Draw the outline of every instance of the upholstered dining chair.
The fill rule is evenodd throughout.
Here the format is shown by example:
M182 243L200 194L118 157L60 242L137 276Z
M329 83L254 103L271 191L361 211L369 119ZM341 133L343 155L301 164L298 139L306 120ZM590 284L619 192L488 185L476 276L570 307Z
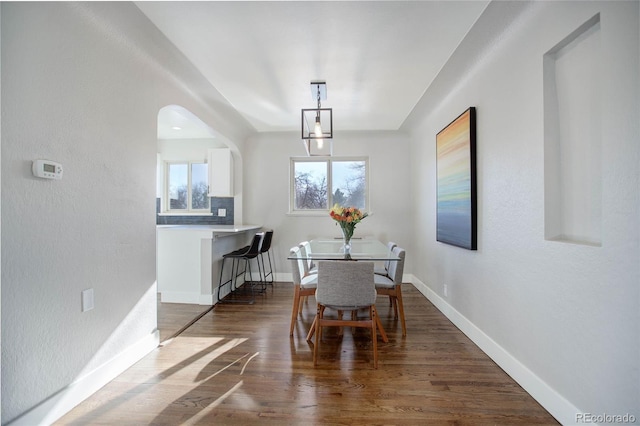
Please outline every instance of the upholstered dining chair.
M306 259L301 257L300 246L290 248L291 267L294 287L294 295L291 320L290 329L290 336L292 336L297 319L300 311L301 301L303 297L311 296L315 294L317 283L317 274L305 275L304 263L306 263ZM311 327L314 328L315 324Z
M314 262L310 259L308 255L311 254L311 246L308 241L304 241L298 244L300 251L300 253L303 259L304 274L302 276L304 277L317 274L317 267ZM301 315L304 304L301 302L306 302L309 296L303 296L299 305L299 311Z
M305 275L313 274L317 274L317 267L315 264L307 255L311 253L311 246L308 241L304 241L299 244L299 247L302 255L305 259L304 267Z
M390 263L395 262L387 259L382 266L376 266L374 269L374 273L378 275L389 276L389 269ZM390 241L387 243L387 247L389 251L391 251L398 245L394 242Z
M373 351L374 368L378 367L377 338L377 313L375 308L376 294L374 280L374 263L365 261L318 261L318 278L316 294L317 308L315 323L315 340L313 356L314 366L318 363L319 346L323 327L332 326L341 327L345 326L369 328L371 332ZM356 315L352 315L348 320L342 319L342 312L353 312L361 309L368 309L368 318L360 318ZM336 309L339 313L337 319L324 317L326 308Z
M405 250L400 247L395 247L392 251L400 259L396 261L390 261L388 276L374 275L375 287L378 295L386 295L390 297L394 311L395 318L397 319L399 314L401 323L403 336L406 336L406 326L401 287L404 267L405 255Z

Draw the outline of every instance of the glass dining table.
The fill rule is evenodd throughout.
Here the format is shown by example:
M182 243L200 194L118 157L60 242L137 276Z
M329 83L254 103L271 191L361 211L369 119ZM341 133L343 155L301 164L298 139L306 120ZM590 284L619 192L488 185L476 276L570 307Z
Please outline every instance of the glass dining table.
M401 259L391 251L387 245L378 240L369 238L357 239L350 240L350 249L345 250L343 239L320 238L309 241L309 248L304 254L300 253L297 255L309 260L345 260L388 261L397 261ZM291 260L298 258L297 256L289 256L288 259Z
M291 260L302 259L317 261L322 260L342 260L365 261L400 261L399 257L393 253L386 244L378 240L369 238L358 239L352 239L350 243L350 249L346 250L343 240L339 238L321 238L308 241L309 244L305 251L298 251L296 256L290 255L287 259ZM379 317L376 317L378 329L381 335L383 342L388 342L388 338ZM309 342L315 330L315 319L307 336Z

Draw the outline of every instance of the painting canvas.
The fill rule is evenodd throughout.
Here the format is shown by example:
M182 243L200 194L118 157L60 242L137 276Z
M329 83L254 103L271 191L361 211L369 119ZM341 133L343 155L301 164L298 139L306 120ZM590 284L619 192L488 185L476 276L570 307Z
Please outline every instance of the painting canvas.
M475 122L475 107L470 107L436 135L437 179L437 228L436 237L437 241L472 250L477 250L477 232L476 228L477 216L475 150L476 141Z

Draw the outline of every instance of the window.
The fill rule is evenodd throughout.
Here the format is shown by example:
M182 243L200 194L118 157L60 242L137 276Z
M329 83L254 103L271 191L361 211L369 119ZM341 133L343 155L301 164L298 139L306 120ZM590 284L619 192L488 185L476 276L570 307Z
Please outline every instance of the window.
M342 158L338 157L326 158L291 158L291 198L290 203L292 212L299 212L328 211L331 206L336 203L346 206L353 206L365 210L369 210L368 193L368 158Z
M199 162L172 162L166 164L166 171L167 183L166 187L167 211L174 212L210 212L210 200L208 194L208 167L207 163Z

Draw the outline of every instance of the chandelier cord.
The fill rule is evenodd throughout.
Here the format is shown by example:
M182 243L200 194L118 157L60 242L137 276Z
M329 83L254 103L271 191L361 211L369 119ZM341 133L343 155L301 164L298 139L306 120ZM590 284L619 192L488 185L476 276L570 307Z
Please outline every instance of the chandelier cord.
M320 86L318 83L317 88L317 103L318 107L317 116L318 120L320 117L321 99L320 90Z

